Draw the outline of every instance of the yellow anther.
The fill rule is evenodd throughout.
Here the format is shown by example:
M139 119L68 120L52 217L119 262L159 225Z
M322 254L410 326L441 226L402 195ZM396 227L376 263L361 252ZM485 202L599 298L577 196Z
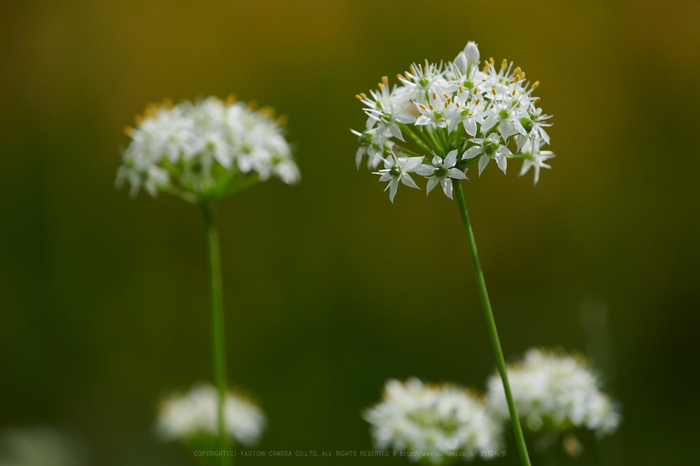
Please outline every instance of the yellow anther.
M409 68L411 74L415 74L415 70L413 65L412 64Z
M474 88L473 94L476 95L477 95L478 91L478 88Z
M360 95L362 98L363 99L367 99L367 95L364 93L360 93Z
M516 94L516 90L513 90L512 92L512 96L515 96Z
M265 106L260 109L258 113L263 116L266 117L274 117L274 116L276 112L274 108L270 106Z
M275 119L275 123L276 123L280 126L286 125L288 121L288 119L287 115L281 114Z
M460 108L460 106L458 102L455 102L456 107L459 108Z
M384 84L382 83L378 83L378 86L380 90L383 90L384 88Z
M492 94L495 95L496 95L496 93L495 88L492 88Z
M501 68L506 68L508 65L508 63L506 59L504 58L501 64Z
M434 110L433 106L430 104L429 105L430 110Z
M512 79L512 82L516 83L520 81L520 77L519 75L515 75Z
M355 97L357 100L361 101L364 99L358 94L356 94Z
M480 103L480 99L478 99L475 101L475 105L478 105Z
M225 100L225 104L227 105L231 105L236 102L237 98L237 95L233 93L230 93Z
M492 66L493 64L494 66L495 62L492 56L491 58L490 56L489 61Z
M515 74L518 75L520 74L521 70L521 69L518 65L514 71Z
M124 127L124 134L128 136L131 136L132 131L134 131L134 128L129 126L125 126L127 127Z
M248 103L248 107L250 110L255 111L258 107L258 102L254 100L250 100Z
M448 100L450 99L446 100L444 107L447 108L448 108L450 101Z
M423 104L419 104L419 107L421 107L421 109L426 110L426 108Z
M397 74L396 77L398 77L396 78L400 80L404 78L403 77L401 74Z
M459 93L463 93L463 88L460 84L459 89Z
M473 114L473 112L469 112L468 115L468 116L472 116Z
M534 103L537 103L541 100L538 96L536 99L535 97Z
M489 61L485 62L483 70L484 72L488 72L490 65Z
M437 100L437 96L436 92L433 92L433 100Z
M525 79L526 75L526 74L523 70L520 74L520 78L523 79Z
M531 87L533 89L537 89L535 88L539 87L540 83L539 81L535 81L537 82L533 83Z
M387 84L388 82L388 76L383 76L381 79L382 83Z
M445 93L446 94L443 94L445 98L449 99L451 97L449 95Z

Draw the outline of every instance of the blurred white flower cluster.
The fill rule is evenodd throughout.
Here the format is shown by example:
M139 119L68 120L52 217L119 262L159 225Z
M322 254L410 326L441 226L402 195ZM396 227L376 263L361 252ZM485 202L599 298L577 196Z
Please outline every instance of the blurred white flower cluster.
M409 453L409 458L415 461L424 460L436 464L451 462L457 457L468 459L478 456L491 457L501 447L501 426L489 414L481 401L463 389L453 385L426 385L416 378L410 378L405 383L395 380L389 380L385 386L383 401L364 412L364 417L371 425L371 431L376 448L383 450L388 448Z
M448 197L452 197L451 180L465 179L467 167L478 162L479 176L492 159L505 174L508 159L517 158L523 160L521 175L533 167L535 184L538 180L540 168L551 168L544 162L555 155L540 149L551 140L544 129L550 125L548 118L537 105L540 99L531 95L540 83L527 81L524 71L505 60L498 66L491 57L479 70L479 51L475 43L469 42L452 62L435 64L426 61L424 65L414 64L402 75L397 75L400 85L390 87L388 77L383 77L378 91L370 91L370 97L363 93L356 96L365 106L364 110L368 117L364 131L351 131L358 137L360 145L356 155L358 169L364 157L368 157L368 168L375 169L382 164L384 168L374 173L381 176L380 181L387 181L392 203L399 183L418 189L410 173L428 177L428 192L439 183Z
M132 141L124 153L122 166L118 170L117 185L121 186L127 180L131 185L131 194L136 195L142 186L154 197L159 191L171 194L193 203L208 203L227 197L257 182L266 180L273 175L290 184L300 180L300 174L282 130L285 117L273 118L274 111L269 107L256 111L232 98L223 101L214 97L194 103L186 101L173 106L170 102L149 105L143 115L136 118L136 128L125 128Z
M536 434L554 434L575 428L585 428L594 430L599 437L614 433L622 419L617 407L606 394L601 392L599 379L587 366L583 359L557 352L549 352L538 349L532 349L525 353L523 361L508 368L508 375L518 413L526 428ZM487 405L497 418L505 420L509 419L509 413L501 380L497 375L493 375L488 381Z
M160 402L155 429L164 441L178 440L186 443L203 438L215 439L218 434L218 397L216 388L208 384L201 384L194 386L187 394L174 394ZM242 396L228 392L225 399L224 410L225 426L228 437L234 442L248 447L252 446L258 442L267 423L264 413L258 406Z

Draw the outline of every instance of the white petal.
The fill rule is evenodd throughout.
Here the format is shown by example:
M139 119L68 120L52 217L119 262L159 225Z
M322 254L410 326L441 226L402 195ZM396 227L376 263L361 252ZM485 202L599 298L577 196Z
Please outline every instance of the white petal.
M464 120L463 125L466 132L471 136L475 136L477 130L476 123L474 119L475 118L470 118L466 120Z
M434 166L422 164L414 170L415 172L416 173L422 176L432 176L435 170Z
M439 180L437 177L432 177L428 179L427 186L427 190L426 197L434 187L438 184Z
M389 126L389 129L392 135L396 137L401 141L405 141L397 124L393 123Z
M431 121L431 119L427 117L422 115L416 120L415 125L426 125L430 123Z
M442 179L441 182L442 187L445 194L448 198L452 199L452 190L453 186L451 180L447 179Z
M450 168L448 171L448 176L453 179L467 179L465 173L460 170L456 168Z
M399 183L398 178L393 178L389 184L390 190L390 199L393 204L393 202L394 198L397 191L398 185Z
M416 118L409 114L400 112L394 115L394 119L399 122L409 124L413 124L416 120Z
M424 158L424 157L420 156L422 157L412 157L407 159L403 164L404 170L408 172L412 172L416 170L416 169L422 162Z
M479 175L480 177L484 169L488 164L490 160L490 157L483 155L479 160L478 165L479 171Z
M499 168L504 172L504 175L506 172L507 164L507 160L505 156L501 154L495 154L495 159Z
M495 115L490 115L484 122L481 129L484 134L488 132L499 120L499 117Z
M473 158L483 152L483 150L481 146L473 146L468 149L467 150L463 156L463 159L469 159Z
M454 167L456 163L457 159L458 150L455 149L447 154L447 155L444 162L447 167Z
M363 147L359 147L356 154L356 165L358 170L359 170L365 150Z
M406 185L413 188L418 189L420 189L415 183L411 177L407 174L406 174L401 177L401 181Z

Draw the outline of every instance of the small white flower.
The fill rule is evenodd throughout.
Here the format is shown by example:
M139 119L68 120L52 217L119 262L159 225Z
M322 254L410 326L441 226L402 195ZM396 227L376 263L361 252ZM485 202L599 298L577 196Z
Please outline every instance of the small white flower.
M522 170L521 168L520 176L522 176L529 171L530 167L533 167L534 175L534 184L538 183L540 171L541 168L545 168L549 169L552 167L544 163L547 160L556 156L550 151L541 151L539 147L544 143L537 136L533 139L528 139L521 152L527 157L523 161Z
M581 359L564 354L544 351L539 349L531 349L526 353L523 362L508 367L508 376L517 410L526 428L536 434L555 434L574 428L587 428L595 431L598 436L614 433L622 419L617 407L600 389L600 381ZM487 404L495 416L505 421L509 418L509 412L501 380L497 374L488 379Z
M491 159L494 159L504 174L506 173L507 163L506 155L512 155L510 150L500 142L500 137L493 132L489 137L485 139L475 138L470 141L475 145L467 150L462 158L466 159L470 159L477 156L481 156L478 163L479 177Z
M415 172L423 176L429 176L427 186L426 197L434 187L439 183L442 187L445 194L448 198L452 199L452 192L453 188L451 179L455 179L459 180L467 178L464 172L455 167L457 160L458 150L454 150L446 155L444 160L439 156L435 155L432 160L432 165L421 164Z
M390 189L390 199L392 203L400 182L412 188L419 189L409 174L409 172L414 172L423 161L423 157L397 157L392 154L384 160L385 168L373 173L381 176L380 182L388 181L389 183L384 190Z
M484 451L494 451L500 449L502 442L500 424L493 420L480 400L462 388L452 385L427 385L415 378L410 378L405 383L395 380L389 380L385 386L383 400L373 407L366 410L363 415L364 419L371 424L371 432L376 448L382 450L390 448L411 453L409 457L414 462L422 461L437 465L454 461L455 457L463 455L465 459L482 455Z
M193 387L188 393L171 395L160 403L155 426L156 431L164 441L178 440L187 443L201 436L215 439L218 435L218 394L216 388L208 384L200 384ZM227 392L224 405L225 431L231 441L250 447L258 442L266 425L266 419L261 409L246 398L231 392Z

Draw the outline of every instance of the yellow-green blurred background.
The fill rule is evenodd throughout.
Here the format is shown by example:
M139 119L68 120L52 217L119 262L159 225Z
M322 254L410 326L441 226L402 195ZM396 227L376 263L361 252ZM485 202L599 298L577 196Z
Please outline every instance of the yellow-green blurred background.
M354 168L356 141L348 129L362 129L365 118L353 94L374 88L381 76L404 72L413 60L451 60L469 39L478 42L483 57L509 58L540 82L541 106L555 117L550 133L556 158L534 188L531 174L518 178L519 163L512 163L507 177L491 166L480 180L473 170L465 191L506 356L511 361L531 346L558 346L599 355L610 393L623 404L625 420L619 432L599 445L590 437L578 464L655 465L693 462L699 433L698 316L699 207L697 139L700 99L700 3L692 1L487 2L335 1L32 1L4 0L0 8L0 428L50 424L84 437L96 465L192 465L194 458L176 445L158 444L151 432L156 399L170 390L210 377L210 352L202 218L198 209L167 197L152 199L142 192L135 201L113 186L121 149L129 143L122 130L149 101L238 94L289 115L289 139L295 143L304 181L294 188L272 180L224 203L219 210L224 274L229 375L234 384L256 394L270 418L260 450L360 450L372 447L360 410L378 400L385 379L415 375L427 380L450 380L480 388L495 368L457 208L437 190L431 195L401 187L393 207L376 176ZM325 464L406 464L405 459L318 459ZM237 464L307 464L310 460L270 458L242 459ZM607 309L607 325L585 326L581 316ZM500 464L517 464L513 446Z

